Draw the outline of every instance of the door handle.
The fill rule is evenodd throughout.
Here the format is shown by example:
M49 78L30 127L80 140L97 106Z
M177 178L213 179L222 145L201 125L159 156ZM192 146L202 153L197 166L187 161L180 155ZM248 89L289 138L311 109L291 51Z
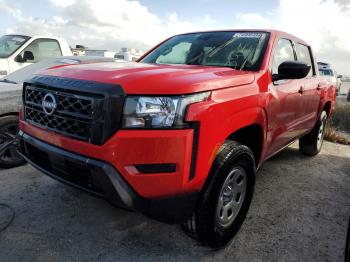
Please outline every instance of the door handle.
M303 94L304 93L304 89L302 85L298 91L298 93Z

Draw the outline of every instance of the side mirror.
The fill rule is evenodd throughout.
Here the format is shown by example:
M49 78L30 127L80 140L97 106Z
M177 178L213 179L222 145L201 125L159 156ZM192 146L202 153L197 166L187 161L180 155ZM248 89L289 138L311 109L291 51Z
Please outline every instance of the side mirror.
M16 62L21 63L25 62L22 56L20 54L16 56L14 60Z
M23 55L23 60L27 61L28 60L34 60L34 56L32 52L30 51L25 51Z
M15 62L23 63L28 61L26 60L34 60L34 56L32 52L30 51L25 51L23 55L23 58L20 54L16 56L14 60L15 60Z
M337 78L342 78L343 76L342 75L338 75Z
M307 76L310 71L311 67L304 63L295 61L286 61L282 63L281 63L278 68L278 74L275 74L272 76L274 81L285 79L301 79Z

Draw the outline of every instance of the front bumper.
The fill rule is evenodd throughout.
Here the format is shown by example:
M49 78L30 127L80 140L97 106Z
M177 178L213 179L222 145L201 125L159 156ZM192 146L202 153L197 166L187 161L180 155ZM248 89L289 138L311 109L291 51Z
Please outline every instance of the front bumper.
M20 119L20 129L26 134L46 143L79 155L98 160L107 163L117 170L122 177L138 195L148 199L163 198L168 196L181 195L185 192L201 191L198 188L197 176L191 180L191 172L193 175L195 160L194 139L194 130L190 129L184 130L118 130L104 145L95 145L60 135L32 125ZM144 173L137 169L137 165L144 165L147 164L176 164L175 172L166 172Z
M97 196L107 199L110 203L138 211L149 217L165 223L183 223L190 217L196 204L198 193L184 193L167 197L149 198L144 197L137 193L113 166L103 161L67 151L55 146L48 144L21 131L19 135L22 154L28 162L41 171L57 180L62 182L84 190Z

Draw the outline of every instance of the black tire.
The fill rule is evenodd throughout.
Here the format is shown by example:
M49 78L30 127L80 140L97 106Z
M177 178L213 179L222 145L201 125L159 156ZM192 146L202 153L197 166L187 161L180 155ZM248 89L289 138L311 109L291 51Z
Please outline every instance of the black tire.
M321 151L323 143L325 132L327 121L327 113L323 110L315 126L311 132L303 137L299 139L299 148L301 152L305 155L310 156L314 156L318 154Z
M18 131L18 117L13 115L9 115L0 118L0 147L5 143L12 140L17 135ZM25 163L25 161L20 155L18 152L16 144L15 143L2 153L0 151L0 168L11 168L19 166ZM7 135L7 134L11 134L12 138Z
M214 248L218 248L226 245L238 231L244 220L248 211L252 198L254 190L256 168L253 154L248 147L237 142L230 141L226 141L220 149L211 169L200 199L197 205L196 209L191 217L183 226L186 233L203 244ZM220 201L225 195L224 190L226 181L235 174L236 170L245 171L245 178L242 178L241 183L245 182L246 189L244 194L239 193L239 200L237 200L238 193L234 194L232 189L231 191L233 196L230 202L237 201L240 203L240 207L235 212L235 216L231 211L231 222L223 226L221 221L222 211L227 205L220 205ZM232 181L239 184L237 179ZM220 210L220 206L224 207Z

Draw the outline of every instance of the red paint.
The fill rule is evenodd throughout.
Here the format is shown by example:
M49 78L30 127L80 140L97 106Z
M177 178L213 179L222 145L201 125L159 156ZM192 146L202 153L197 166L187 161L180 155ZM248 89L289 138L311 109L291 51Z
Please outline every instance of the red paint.
M131 186L142 196L152 198L180 194L193 191L200 191L208 175L213 159L213 155L221 144L234 132L249 125L259 125L263 131L263 140L261 156L257 161L258 165L287 145L311 130L325 104L330 101L332 111L335 99L335 86L330 86L317 76L296 80L287 80L284 84L276 86L272 81L270 70L272 57L277 41L281 38L287 38L293 41L306 44L301 40L283 32L267 30L271 35L260 71L255 72L239 71L228 68L182 65L160 65L136 63L115 64L111 63L97 64L72 65L48 70L41 74L119 84L127 94L186 94L203 91L212 91L208 101L192 104L187 111L187 121L196 121L200 123L199 138L195 178L189 181L193 136L194 130L120 130L115 134L102 146L98 146L65 137L33 126L21 120L20 127L24 132L49 143L76 153L109 162L117 169ZM177 172L170 174L138 174L133 165L148 163L177 163ZM301 85L305 88L304 94L297 93ZM317 85L321 85L321 90L317 90Z

